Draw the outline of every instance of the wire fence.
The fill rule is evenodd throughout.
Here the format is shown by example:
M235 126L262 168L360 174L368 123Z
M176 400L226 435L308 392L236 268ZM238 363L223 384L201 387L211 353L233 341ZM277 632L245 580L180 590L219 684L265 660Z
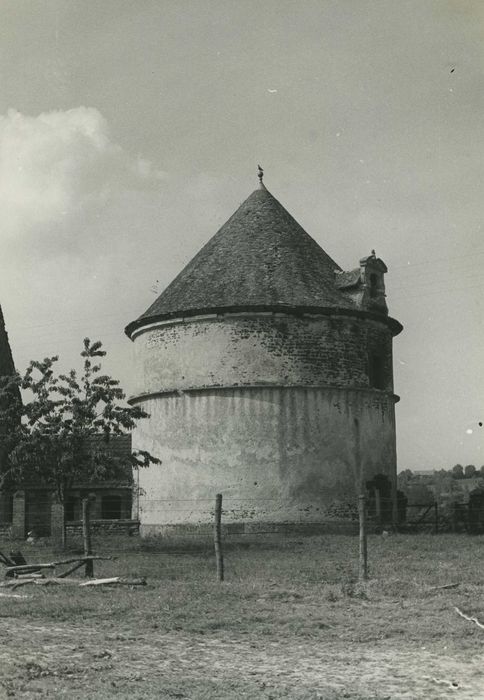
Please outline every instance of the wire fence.
M225 538L273 536L295 536L306 534L356 533L359 521L358 502L355 498L327 505L313 503L299 508L293 501L266 497L243 498L223 495L221 530ZM118 523L120 533L136 526L140 520L144 535L160 534L166 537L211 540L215 510L215 495L211 498L173 498L151 499L142 496L109 493L99 495L93 508L91 517L95 529L103 524L114 532ZM391 497L373 492L365 496L365 512L369 533L390 530L406 532L450 532L475 534L484 533L484 493L471 495L467 502L409 502L401 493L395 502ZM25 536L32 531L39 537L49 537L51 528L52 508L55 500L50 493L37 491L25 491L22 496L0 494L0 530L5 533L13 525L19 533L23 528ZM67 528L73 530L81 526L80 510L67 503L65 509ZM136 512L132 515L132 503L137 504Z
M465 503L410 503L400 494L396 500L375 490L362 496L325 507L313 503L309 509L295 506L294 501L260 497L255 499L216 495L211 498L149 499L141 495L140 512L143 538L125 536L138 533L136 520L92 518L94 551L108 552L121 556L123 552L135 557L137 563L129 573L150 577L155 562L164 579L190 580L196 577L223 580L247 579L256 574L250 570L256 560L260 576L291 581L291 561L297 561L298 573L309 580L319 575L313 561L314 548L309 535L359 534L359 538L332 539L328 537L317 541L326 569L335 580L339 578L366 580L368 575L367 534L384 535L391 532L440 533L447 532L484 533L484 501L474 497ZM52 546L55 537L49 526L56 501L47 492L32 491L13 495L11 500L0 498L0 526L4 540L12 539L16 541L34 533L39 548ZM71 547L82 545L82 522L68 520L68 540ZM370 545L370 565L376 565L372 558L374 549ZM104 574L104 563L97 566ZM120 538L106 537L107 532ZM341 556L342 547L347 555Z

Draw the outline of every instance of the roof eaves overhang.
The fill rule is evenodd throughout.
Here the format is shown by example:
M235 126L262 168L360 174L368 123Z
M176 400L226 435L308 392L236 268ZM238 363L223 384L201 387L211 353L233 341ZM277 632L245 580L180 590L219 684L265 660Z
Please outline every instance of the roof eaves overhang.
M177 319L181 321L195 317L211 315L220 316L236 313L265 313L269 312L280 313L301 317L324 315L325 316L349 316L368 319L382 323L390 328L393 337L397 335L403 330L403 325L394 318L379 313L353 308L302 306L278 305L259 305L255 306L233 306L186 310L182 312L178 311L156 315L149 317L140 317L126 326L125 331L126 335L132 340L135 332L145 326L151 326L159 322L164 322Z

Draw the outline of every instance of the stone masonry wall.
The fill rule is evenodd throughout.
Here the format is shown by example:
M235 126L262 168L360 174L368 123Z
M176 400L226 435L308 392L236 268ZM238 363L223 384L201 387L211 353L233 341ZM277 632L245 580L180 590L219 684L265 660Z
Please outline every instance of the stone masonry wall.
M356 498L360 484L380 473L396 482L394 400L390 393L365 389L336 389L293 387L258 387L254 388L215 389L149 398L140 405L150 414L150 418L140 422L133 436L134 449L147 449L162 460L162 464L139 470L141 530L143 534L155 532L170 524L208 524L212 522L215 493L223 493L224 523L333 523L353 519L356 512ZM359 423L359 433L355 427L355 418Z
M137 372L135 396L146 394L199 388L262 385L369 387L368 353L377 353L383 360L386 391L392 391L392 334L386 323L367 319L342 316L329 316L299 317L288 315L267 314L258 316L228 315L207 320L193 319L184 323L171 323L148 329L136 335L134 342Z
M94 533L111 534L124 534L133 535L138 534L139 528L139 523L137 520L129 519L125 519L121 520L91 520L91 528ZM82 522L80 521L67 522L66 527L68 534L75 535L82 535Z

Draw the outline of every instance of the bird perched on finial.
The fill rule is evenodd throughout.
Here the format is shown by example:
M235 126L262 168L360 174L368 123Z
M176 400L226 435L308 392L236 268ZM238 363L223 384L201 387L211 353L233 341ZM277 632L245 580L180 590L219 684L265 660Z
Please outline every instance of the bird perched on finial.
M259 164L258 167L258 177L261 184L262 184L264 172L261 166Z

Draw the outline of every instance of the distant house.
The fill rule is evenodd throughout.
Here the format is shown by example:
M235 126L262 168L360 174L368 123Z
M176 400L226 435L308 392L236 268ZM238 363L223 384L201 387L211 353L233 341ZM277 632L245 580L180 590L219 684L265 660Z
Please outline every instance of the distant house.
M94 484L77 484L72 490L66 505L66 519L69 524L81 520L82 500L88 492L96 494L96 499L91 508L91 517L97 520L125 520L131 518L133 477L129 461L131 453L131 435L113 436L104 448L108 452L126 460L126 466L120 470L117 478ZM96 443L96 447L102 449L104 440L103 435L92 437L92 443Z
M65 512L68 531L81 529L82 499L91 493L96 496L91 506L91 520L95 529L112 530L128 530L136 526L136 521L132 519L132 491L133 479L129 459L131 452L131 435L113 436L105 448L107 453L115 453L119 457L126 457L126 466L122 468L114 479L92 483L78 483L73 486L65 506ZM37 482L26 482L15 494L11 511L16 536L23 536L32 530L39 536L49 536L51 532L51 522L52 506L55 500L52 490ZM99 435L91 438L97 449L102 444L103 436ZM22 523L22 506L20 500L24 502Z
M82 524L82 499L91 493L96 496L91 506L91 522L95 530L127 532L137 528L137 518L133 516L133 481L132 470L128 462L131 451L131 435L113 436L106 447L107 452L116 452L118 457L126 456L126 465L114 479L92 483L78 483L73 486L65 506L67 531L80 531ZM56 501L51 489L40 483L31 481L23 484L17 491L0 495L0 528L5 533L11 530L14 538L24 538L30 531L41 537L51 535L53 512L52 506ZM95 436L92 441L99 443L103 440L103 436Z
M474 477L460 478L455 478L451 471L440 470L431 472L400 473L399 486L405 495L410 509L423 509L427 506L437 504L441 525L457 531L464 529L469 532L476 533L484 533L484 477L478 473Z

